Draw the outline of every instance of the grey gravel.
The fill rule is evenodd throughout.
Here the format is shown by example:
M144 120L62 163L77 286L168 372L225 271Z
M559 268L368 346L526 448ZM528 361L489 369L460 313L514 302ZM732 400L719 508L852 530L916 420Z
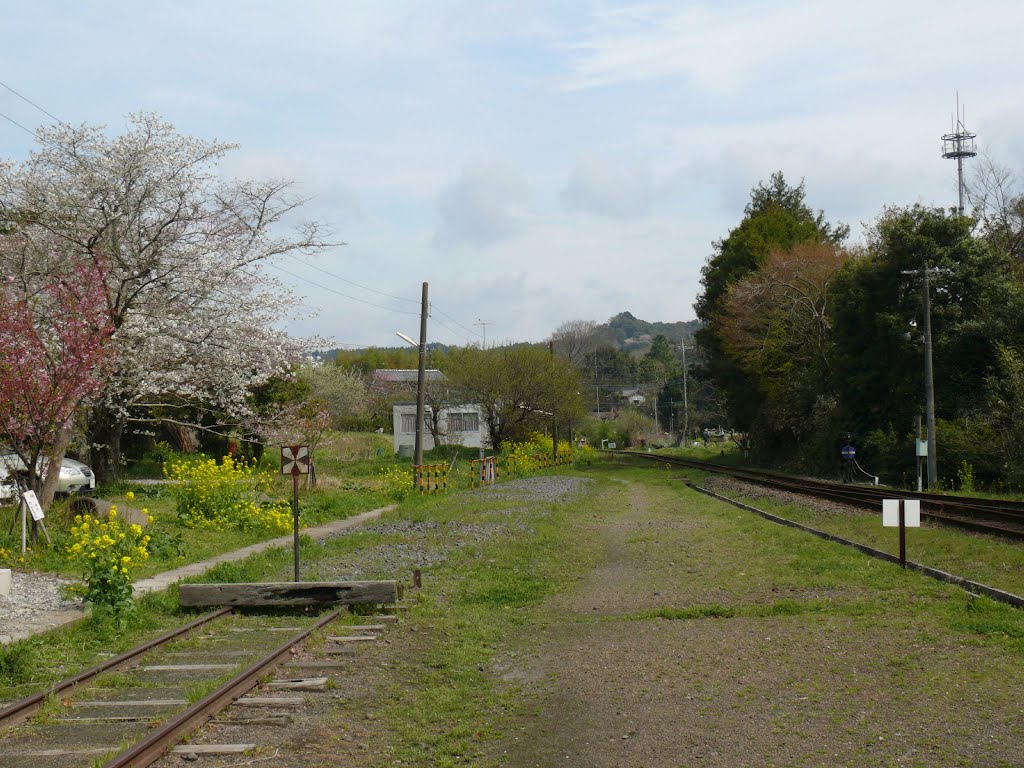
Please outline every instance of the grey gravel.
M50 611L78 609L82 607L82 599L63 599L60 594L60 586L76 583L70 580L46 574L18 571L13 571L12 576L12 585L9 597L0 596L0 626L9 627L23 620L33 618Z
M443 522L401 520L382 522L345 532L341 535L358 535L369 533L384 536L402 536L402 543L386 542L351 553L343 561L319 566L316 578L327 580L350 580L403 577L415 569L426 569L446 561L452 549L475 545L502 534L530 532L530 528L523 519L545 513L525 506L521 502L554 502L563 501L584 491L593 481L587 478L559 476L522 479L487 487L475 491L507 507L499 511L509 520L501 523ZM517 506L508 506L510 501L518 502ZM456 497L450 503L461 504Z
M521 499L528 499L538 501L562 501L569 497L578 495L588 486L594 482L593 479L570 476L556 476L551 476L521 479L484 487L475 492L482 494L488 494L501 498L510 496Z

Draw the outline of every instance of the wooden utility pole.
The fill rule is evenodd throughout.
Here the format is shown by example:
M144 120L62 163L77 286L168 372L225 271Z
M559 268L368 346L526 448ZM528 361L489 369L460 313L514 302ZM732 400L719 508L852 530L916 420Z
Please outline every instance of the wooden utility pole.
M423 465L423 430L425 415L425 368L427 337L427 322L429 305L428 300L428 282L422 282L422 298L418 362L417 395L415 442L414 455L414 465L418 468ZM414 483L417 482L416 474L421 470L414 469Z

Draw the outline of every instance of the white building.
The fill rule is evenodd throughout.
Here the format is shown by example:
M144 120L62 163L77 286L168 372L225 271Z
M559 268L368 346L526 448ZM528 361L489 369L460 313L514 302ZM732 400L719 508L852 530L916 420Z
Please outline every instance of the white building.
M490 447L489 435L480 406L475 404L450 404L441 409L439 413L439 437L442 445L459 445L467 447ZM407 445L410 456L415 444L416 418L416 403L399 403L393 405L393 444L396 453L406 453L400 449ZM423 433L423 451L429 450L435 447L434 439L431 429L431 408L426 406Z

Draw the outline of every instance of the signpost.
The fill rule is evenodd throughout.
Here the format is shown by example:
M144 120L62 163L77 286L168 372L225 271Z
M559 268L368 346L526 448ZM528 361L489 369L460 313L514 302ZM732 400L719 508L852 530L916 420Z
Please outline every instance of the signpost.
M920 500L916 499L899 500L895 499L884 499L883 504L883 527L899 527L900 566L906 569L906 527L920 527Z
M299 583L299 512L298 501L299 477L310 473L310 452L308 446L281 446L281 473L287 475L291 475L293 479L293 529L294 563L294 581Z
M28 490L22 494L22 554L25 554L27 544L26 540L27 528L27 513L30 513L34 524L38 524L42 528L48 544L52 546L52 542L50 538L44 522L45 515L43 510L34 491ZM33 528L33 544L35 544L36 533Z

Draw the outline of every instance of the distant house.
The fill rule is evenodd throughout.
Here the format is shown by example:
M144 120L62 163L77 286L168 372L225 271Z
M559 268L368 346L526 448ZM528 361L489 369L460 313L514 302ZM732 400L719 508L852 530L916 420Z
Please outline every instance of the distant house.
M620 390L619 395L622 399L632 405L641 405L647 400L641 392L639 388L628 388Z
M488 447L490 443L488 430L480 406L475 404L449 404L439 410L439 437L442 445L459 445L467 447ZM415 446L416 418L416 403L397 403L392 406L393 414L393 444L396 453L404 453L403 446L410 450ZM435 447L434 439L430 429L431 421L431 409L427 406L423 431L423 450L429 450Z
M418 369L376 369L373 373L371 381L371 389L376 392L384 394L410 392L414 393L418 382ZM438 369L426 369L425 374L425 383L429 384L447 381L447 377Z

